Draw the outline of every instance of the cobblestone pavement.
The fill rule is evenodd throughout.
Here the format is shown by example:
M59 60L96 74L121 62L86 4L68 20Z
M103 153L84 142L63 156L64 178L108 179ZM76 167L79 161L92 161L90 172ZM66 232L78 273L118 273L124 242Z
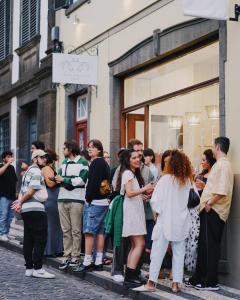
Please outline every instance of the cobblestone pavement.
M122 297L119 295L103 289L103 288L96 286L85 281L77 280L70 276L49 268L45 268L56 275L55 279L48 280L44 279L30 278L25 277L24 259L21 255L4 249L0 247L0 299L9 300L15 300L19 299L24 300L39 300L52 299L50 300L60 299L73 300L77 299L86 300L84 299L93 300L118 300L116 299L128 300L128 298Z

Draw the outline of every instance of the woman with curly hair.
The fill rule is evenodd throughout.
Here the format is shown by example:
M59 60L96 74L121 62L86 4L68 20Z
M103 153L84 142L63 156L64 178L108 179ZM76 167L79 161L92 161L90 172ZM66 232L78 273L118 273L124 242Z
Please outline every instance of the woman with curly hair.
M156 223L154 227L152 237L153 243L152 247L149 277L147 284L136 289L138 291L146 291L153 292L155 291L160 269L166 252L168 247L169 242L171 242L173 255L172 262L172 271L173 275L172 292L179 292L179 284L181 284L183 279L185 250L185 241L189 234L190 226L190 219L188 207L189 192L191 187L192 174L192 170L190 162L187 156L183 153L177 150L173 150L166 162L164 176L162 176L157 185L152 196L151 205L154 212L158 215Z

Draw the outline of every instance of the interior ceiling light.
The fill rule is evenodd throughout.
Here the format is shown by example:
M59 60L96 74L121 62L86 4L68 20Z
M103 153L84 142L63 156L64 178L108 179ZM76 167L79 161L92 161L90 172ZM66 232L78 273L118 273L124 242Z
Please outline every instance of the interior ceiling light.
M183 122L182 117L178 116L171 116L171 118L170 116L168 120L169 126L170 127L168 128L177 130L181 129L182 125Z
M210 106L205 106L206 111L209 119L213 119L214 120L219 119L219 107L216 105L208 105Z
M199 112L187 112L186 115L187 122L189 126L195 126L200 124L201 118L201 113Z

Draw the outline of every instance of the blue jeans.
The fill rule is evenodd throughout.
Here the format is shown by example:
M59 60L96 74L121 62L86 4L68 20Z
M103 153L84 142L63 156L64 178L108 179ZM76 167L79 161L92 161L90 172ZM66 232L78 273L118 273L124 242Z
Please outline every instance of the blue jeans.
M11 208L12 200L5 197L0 197L0 235L7 234L9 233L11 223L14 216L13 211Z

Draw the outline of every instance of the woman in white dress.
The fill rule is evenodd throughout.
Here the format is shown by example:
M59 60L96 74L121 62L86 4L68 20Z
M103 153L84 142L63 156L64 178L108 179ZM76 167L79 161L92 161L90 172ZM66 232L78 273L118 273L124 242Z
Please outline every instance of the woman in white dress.
M139 167L140 167L140 161L138 152L131 150L127 150L122 154L120 171L119 174L118 185L121 187L120 192L124 196L123 213L123 222L122 237L129 238L131 243L131 248L128 255L124 283L129 287L135 287L141 285L141 283L138 279L138 274L137 267L145 246L146 224L144 207L143 198L143 194L148 194L152 193L154 186L150 183L144 186L144 181L141 175Z
M167 250L169 242L171 242L173 255L172 262L172 271L173 275L172 292L179 292L179 284L181 284L183 279L185 248L185 241L189 234L190 226L190 217L188 207L189 192L191 187L192 171L190 161L186 155L177 150L172 151L166 164L165 175L161 177L153 193L151 200L151 205L154 212L158 215L156 224L153 231L152 237L153 243L152 247L149 277L147 284L136 289L138 291L148 291L153 292L155 289L163 259Z

